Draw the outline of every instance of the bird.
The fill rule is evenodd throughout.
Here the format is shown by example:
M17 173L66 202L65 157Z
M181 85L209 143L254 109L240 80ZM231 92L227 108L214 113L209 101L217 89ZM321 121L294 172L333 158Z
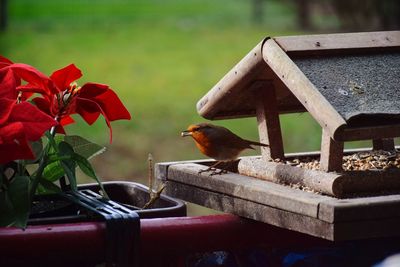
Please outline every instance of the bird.
M212 175L226 173L225 169L219 172L216 172L216 166L223 162L231 162L237 159L241 152L246 149L254 149L254 146L260 146L267 147L270 145L244 139L235 134L225 127L214 125L210 123L201 123L197 124L190 124L187 129L181 132L181 137L191 136L200 152L206 156L214 159L217 162L208 168L208 169L200 171L199 173L213 170Z

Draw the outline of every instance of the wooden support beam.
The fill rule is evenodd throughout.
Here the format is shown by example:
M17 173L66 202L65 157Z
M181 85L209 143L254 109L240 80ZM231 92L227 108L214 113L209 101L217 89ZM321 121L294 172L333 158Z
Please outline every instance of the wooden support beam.
M274 159L278 158L283 159L284 155L283 143L278 110L276 96L274 87L270 86L267 87L260 83L256 86L259 86L258 90L256 91L257 103L256 115L258 124L260 142L267 144L269 144L269 147L261 147L262 156L266 160Z
M344 142L336 141L332 139L327 131L323 127L322 134L321 151L321 155L320 162L321 170L326 171L342 171L342 164L343 156Z
M395 149L395 145L394 140L393 138L384 138L380 139L373 139L373 149L376 150L380 150L391 151Z
M382 31L380 32L369 32L347 33L311 35L299 36L285 36L273 38L286 53L290 56L323 55L353 53L371 51L383 51L387 50L398 51L400 42L400 31Z
M364 126L356 128L345 128L337 130L334 137L335 140L345 141L349 141L381 139L388 139L398 137L400 137L400 124L392 124L394 125L373 126L375 127L368 126Z

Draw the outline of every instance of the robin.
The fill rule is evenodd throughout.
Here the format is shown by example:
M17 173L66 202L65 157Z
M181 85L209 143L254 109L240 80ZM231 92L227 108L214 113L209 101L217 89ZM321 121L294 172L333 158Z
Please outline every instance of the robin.
M267 147L267 144L251 141L243 139L224 127L215 125L208 123L202 123L198 124L190 125L187 130L181 132L181 137L191 136L194 140L196 145L202 154L203 154L218 161L213 165L205 170L200 171L199 173L214 170L212 174L220 174L226 172L224 169L219 172L215 172L215 167L223 162L231 162L237 159L237 158L242 151L246 149L254 149L253 145Z

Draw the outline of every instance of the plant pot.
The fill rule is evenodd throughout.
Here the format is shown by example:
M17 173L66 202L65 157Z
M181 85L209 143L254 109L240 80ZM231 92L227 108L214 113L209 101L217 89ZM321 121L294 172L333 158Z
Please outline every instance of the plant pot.
M141 184L133 182L128 182L122 181L116 182L110 181L112 182L104 182L103 185L107 193L113 201L115 201L129 208L135 209L141 218L152 218L175 217L179 217L186 216L186 206L184 202L180 200L165 195L161 195L159 199L154 204L154 205L147 209L139 209L142 207L149 201L149 194L148 187L144 186ZM99 193L99 186L96 184L87 184L79 186L79 189L89 189Z
M59 196L52 200L56 207L45 212L37 212L30 218L28 227L24 230L16 228L0 228L0 248L2 252L0 256L0 266L26 266L27 262L31 266L93 266L100 263L107 262L113 264L117 262L116 266L136 266L138 261L138 250L140 235L140 218L173 217L186 215L186 207L183 202L163 195L154 203L154 207L146 210L140 210L136 208L144 205L149 199L148 189L144 186L133 182L107 182L103 184L112 201L110 203L117 208L135 210L136 218L129 217L125 214L121 216L110 215L105 223L99 217L94 216L92 211L88 211L74 203L70 203ZM93 190L88 196L96 199L96 193L99 189L97 184L87 184L79 186L79 191ZM45 196L41 200L49 200L50 196Z
M110 182L104 182L103 185L110 199L132 210L136 211L140 218L153 218L176 217L186 216L186 206L183 201L163 195L148 209L140 209L150 200L149 196L148 187L138 183L123 181L114 181ZM84 210L80 206L69 201L57 195L47 195L39 197L35 203L39 207L34 208L33 214L31 214L28 225L31 225L80 222L90 220L96 220L93 214ZM94 184L85 184L77 186L79 190L90 190L99 194L99 185ZM52 206L44 210L40 208L48 203Z

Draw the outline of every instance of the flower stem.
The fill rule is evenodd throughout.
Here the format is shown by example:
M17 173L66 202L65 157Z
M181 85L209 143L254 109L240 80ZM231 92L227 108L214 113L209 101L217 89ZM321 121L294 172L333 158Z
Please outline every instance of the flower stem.
M51 146L52 141L51 142L50 138L53 139L55 136L55 127L57 126L53 126L50 130L49 134L50 134L49 142L46 146L43 154L39 163L39 166L33 179L31 184L30 193L30 203L32 203L35 194L38 186L42 177L43 172L48 163L48 158L49 158L48 154Z

